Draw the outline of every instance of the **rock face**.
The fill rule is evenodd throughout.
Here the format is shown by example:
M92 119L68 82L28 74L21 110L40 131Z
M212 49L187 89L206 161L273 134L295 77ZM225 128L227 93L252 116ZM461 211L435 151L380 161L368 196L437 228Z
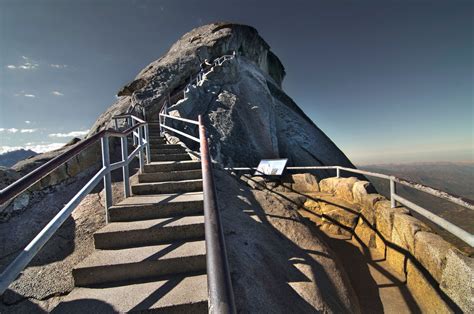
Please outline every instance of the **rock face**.
M131 83L121 89L118 94L120 98L100 117L92 128L89 136L111 124L111 116L144 106L148 121L158 119L158 113L168 95L181 94L189 80L199 72L201 63L204 59L213 60L224 55L231 55L235 52L237 57L211 69L200 83L187 89L185 97L169 108L171 114L195 120L201 114L208 131L213 159L227 166L256 166L261 158L289 158L289 165L339 165L353 167L350 161L322 131L312 122L281 88L285 72L283 66L254 28L242 25L223 23L214 23L197 28L186 34L172 46L166 54L143 69ZM189 132L196 134L196 128L188 128Z

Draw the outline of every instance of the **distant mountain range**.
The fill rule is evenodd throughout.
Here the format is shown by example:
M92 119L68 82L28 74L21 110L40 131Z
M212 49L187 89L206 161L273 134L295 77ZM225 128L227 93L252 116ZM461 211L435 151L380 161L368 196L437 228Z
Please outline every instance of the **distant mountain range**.
M6 153L0 154L0 166L8 167L12 167L14 165L19 161L23 160L30 157L38 155L37 153L31 150L20 149L20 150L11 151Z
M381 164L375 165L359 166L360 169L392 175L430 186L447 192L453 194L465 197L474 200L474 162L430 162L428 163L391 164Z
M357 167L360 169L392 175L439 189L446 192L474 200L474 162L431 162L429 163L391 164L384 164L361 166ZM470 233L474 233L474 211L416 190L403 186L397 187L397 193L406 198L427 209L462 228ZM448 240L472 256L474 251L470 246L464 243L440 228L432 224L427 222L431 227L441 234ZM389 198L389 182L386 180L368 177L379 193Z

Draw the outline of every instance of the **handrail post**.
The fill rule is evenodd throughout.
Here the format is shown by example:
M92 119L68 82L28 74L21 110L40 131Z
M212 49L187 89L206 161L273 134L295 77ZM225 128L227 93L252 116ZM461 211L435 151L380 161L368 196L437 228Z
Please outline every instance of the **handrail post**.
M106 173L104 177L105 204L106 218L106 223L108 223L108 210L112 205L112 198L111 179L110 166L109 143L108 136L106 135L101 139L102 151L102 156L103 166L106 170Z
M133 145L137 145L137 140L134 134L134 132L132 132ZM132 117L131 119L131 126L133 127L136 123L134 119Z
M118 119L114 118L114 122L115 128L118 132L119 129L119 126Z
M158 118L160 130L160 136L164 135L163 134L162 122L162 118L161 113L162 113L162 109L161 109L158 114Z
M151 154L150 147L149 132L149 128L147 123L144 127L144 136L146 143L145 147L146 155L146 162L147 164L151 162Z
M130 189L129 174L128 153L128 145L127 136L122 136L121 139L122 160L124 162L125 162L124 166L122 167L123 173L124 196L126 198L130 196Z
M218 208L216 192L212 172L212 164L209 152L208 142L205 129L202 123L201 115L199 118L199 123L200 145L202 170L204 201L205 231L206 254L208 287L209 313L235 313L235 308L231 280L228 265L224 237Z
M139 154L139 161L140 173L143 173L144 171L144 163L143 140L143 131L142 127L139 127L138 130L138 136Z
M340 178L340 167L338 166L336 166L336 177L339 178Z
M395 208L397 205L397 203L395 199L394 195L396 195L396 183L393 176L391 176L390 179L390 196L391 208Z

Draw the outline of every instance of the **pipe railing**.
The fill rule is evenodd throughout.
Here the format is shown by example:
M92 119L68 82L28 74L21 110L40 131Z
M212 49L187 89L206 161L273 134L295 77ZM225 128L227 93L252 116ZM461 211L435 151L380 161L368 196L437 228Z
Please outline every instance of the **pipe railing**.
M204 75L205 75L211 71L213 67L217 66L221 66L224 62L235 58L237 56L235 52L231 55L224 55L215 59L214 60L212 64L208 69L206 72L206 69L202 69L196 74L194 78L191 78L189 83L184 90L185 91L189 89L192 85L198 85L203 79Z
M233 292L227 259L225 244L220 215L218 207L216 192L212 170L212 164L205 127L202 122L201 116L199 116L199 125L200 145L202 169L204 204L205 228L206 258L208 285L209 313L235 313L235 309Z
M404 198L397 193L397 183L429 194L436 197L440 198L469 209L474 210L474 204L469 200L422 184L411 182L410 181L393 176L367 171L339 166L316 166L294 167L288 166L286 170L336 170L336 177L341 177L341 171L343 171L389 180L390 186L390 195L391 207L394 208L397 206L397 202L416 212L427 219L454 235L474 248L474 235L464 230L441 217L418 205ZM226 170L245 171L258 169L253 167L236 167L232 168L223 168Z
M140 129L136 131L133 131L132 136L134 145L137 145L141 138L145 145L145 154L147 163L151 163L151 153L149 139L149 131L148 124L143 120L133 115L129 114L122 115L118 115L113 117L115 125L115 129L119 131L119 120L125 120L125 126L129 127L138 124L144 124L142 132L144 133L140 136ZM143 157L139 157L143 164Z
M198 121L172 116L167 114L166 107L159 113L160 125L162 132L170 131L186 137L200 144L200 153L202 168L205 230L206 256L206 264L207 270L209 313L236 313L235 308L233 292L229 270L222 225L217 200L215 185L212 170L212 163L209 151L208 141L205 128L199 115ZM165 118L199 126L199 138L195 137L177 129L167 126Z
M102 149L102 167L58 213L48 223L7 267L0 275L0 295L2 295L8 287L17 277L36 255L40 250L61 226L71 214L84 197L90 193L102 179L104 183L105 197L105 211L106 223L108 223L108 208L113 205L112 200L111 171L119 168L123 168L124 194L127 198L130 194L129 169L129 164L137 154L140 161L140 171L143 171L143 166L144 151L148 138L143 138L147 125L143 120L139 121L135 119L137 123L123 131L108 129L100 132L83 141L60 155L52 159L2 190L0 192L0 205L8 202L25 191L30 187L80 153L100 140ZM122 161L110 164L109 143L109 137L118 137L121 139L122 156ZM128 148L127 136L134 133L137 129L139 138L137 146L133 152L129 155ZM129 117L134 120L133 116Z

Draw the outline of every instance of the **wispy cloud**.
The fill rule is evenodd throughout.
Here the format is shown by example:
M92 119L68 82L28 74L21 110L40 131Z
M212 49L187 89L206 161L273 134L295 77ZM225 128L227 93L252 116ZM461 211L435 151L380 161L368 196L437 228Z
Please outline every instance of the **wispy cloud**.
M45 143L47 144L41 143L27 143L26 145L22 146L0 146L0 154L3 154L8 152L22 149L35 151L37 153L42 153L58 149L64 146L66 144L64 143Z
M26 129L8 128L0 128L0 133L10 133L12 134L20 132L21 133L33 133L39 130L37 129Z
M0 133L16 133L20 130L19 129L15 128L0 128Z
M56 96L64 96L64 94L58 91L52 91L51 95L52 94Z
M23 121L27 124L30 124L32 122L28 120Z
M22 91L13 95L16 96L21 96L29 98L36 98L36 95L29 93L24 92L26 91Z
M33 133L37 131L39 129L21 129L20 132L23 133Z
M25 70L34 70L38 68L39 67L39 63L25 56L21 56L21 58L23 61L19 64L15 65L11 64L6 66L8 69L12 69L12 70L16 69Z
M50 64L49 66L53 68L59 69L63 69L68 67L68 65L64 64Z
M50 137L64 138L69 137L78 137L86 135L89 131L90 130L86 130L82 131L72 131L68 133L54 133L47 135Z

